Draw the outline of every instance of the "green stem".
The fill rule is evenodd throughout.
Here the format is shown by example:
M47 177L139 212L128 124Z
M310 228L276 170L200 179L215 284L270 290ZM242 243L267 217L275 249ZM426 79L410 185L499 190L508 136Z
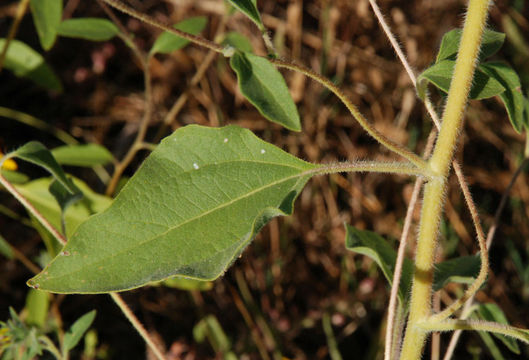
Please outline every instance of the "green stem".
M432 178L430 173L412 164L405 162L387 162L365 161L353 161L349 162L343 162L327 164L323 164L319 167L309 172L318 174L328 174L348 172L369 172L386 173L421 176L428 179Z
M450 166L463 123L463 116L478 56L484 26L486 21L489 0L470 0L454 72L443 117L442 125L434 151L429 163L430 169L439 176L427 184L425 188L419 235L417 243L414 275L411 298L410 314L402 350L401 358L408 360L420 359L428 332L417 325L430 317L434 263L434 256L437 245L437 235L444 202L444 197Z
M366 119L352 102L348 98L344 92L328 79L323 76L318 74L312 70L300 65L277 59L269 59L269 61L279 67L300 72L321 84L337 96L347 108L354 118L355 118L365 131L381 144L391 151L399 155L408 160L417 166L424 169L428 168L427 163L420 157L414 153L400 145L393 142L382 134L371 124Z
M529 344L529 330L517 328L515 327L497 323L479 320L472 320L450 319L439 322L430 320L417 324L417 326L427 332L438 331L470 330L490 332L512 337L525 343Z

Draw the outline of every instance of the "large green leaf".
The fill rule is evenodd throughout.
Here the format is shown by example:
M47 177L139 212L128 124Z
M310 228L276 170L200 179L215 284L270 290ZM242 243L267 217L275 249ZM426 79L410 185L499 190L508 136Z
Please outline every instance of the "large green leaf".
M442 60L424 71L418 78L419 86L422 88L427 80L444 92L448 93L455 65L455 60ZM481 71L479 66L474 75L473 84L469 95L471 99L479 100L491 97L500 94L506 90L500 82ZM419 90L420 96L422 94L422 90Z
M365 255L374 260L380 268L390 285L392 284L395 265L397 255L395 250L388 244L386 240L376 233L370 231L357 229L352 226L346 225L346 248L351 251ZM413 272L413 264L411 260L406 258L404 261L401 278L399 285L399 298L404 304L410 292Z
M4 62L4 66L15 74L16 76L28 78L40 86L51 90L62 91L62 86L60 81L50 68L44 61L43 57L29 46L22 42L17 40L12 40L9 45ZM0 49L4 47L5 39L0 39Z
M55 41L57 34L57 30L61 21L63 3L62 5L62 0L30 0L30 7L41 45L46 50L50 50Z
M98 165L105 165L111 163L114 159L113 155L103 146L95 144L83 144L81 145L66 145L55 148L51 150L54 157L59 164L73 166L92 167Z
M228 2L239 10L249 18L257 25L259 29L263 30L264 28L259 12L257 8L256 0L228 0Z
M459 47L462 31L461 29L453 29L445 34L442 39L439 52L436 59L436 63L446 59L455 60ZM480 52L480 60L484 59L496 53L501 47L505 39L505 34L487 29L484 30Z
M524 124L524 99L521 90L521 85L520 80L516 72L511 67L504 63L500 62L490 62L480 65L480 69L485 73L496 80L507 90L499 95L503 102L507 111L509 119L514 129L519 133L522 131Z
M98 293L124 290L134 288L175 275L207 280L216 279L232 263L270 218L291 213L295 199L308 179L317 172L319 166L302 161L259 139L249 131L238 127L208 128L197 126L188 126L178 130L161 142L117 196L110 208L100 214L93 216L79 227L63 250L63 256L58 256L38 275L27 283L31 286L58 293Z
M242 93L259 111L264 116L269 120L282 125L288 129L295 131L300 131L301 127L299 115L296 107L292 99L287 86L282 76L272 64L265 58L248 53L243 53L238 51L230 58L230 65L236 73L238 78L238 82Z
M62 21L58 27L58 34L65 37L78 38L93 41L105 41L109 40L118 34L119 30L117 26L109 20L100 18L75 18Z
M180 49L189 44L189 40L183 38L169 32L163 32L156 40L149 53L151 56L157 53L167 54ZM204 29L207 23L207 18L202 16L198 17L193 17L182 21L175 25L174 28L190 34L196 35Z

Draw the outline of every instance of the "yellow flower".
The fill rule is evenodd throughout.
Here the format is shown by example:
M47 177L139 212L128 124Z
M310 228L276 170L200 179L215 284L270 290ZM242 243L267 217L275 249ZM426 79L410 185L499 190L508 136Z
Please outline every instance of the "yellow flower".
M17 163L12 159L7 159L2 165L2 169L10 170L14 171L18 169ZM0 150L0 158L4 155Z

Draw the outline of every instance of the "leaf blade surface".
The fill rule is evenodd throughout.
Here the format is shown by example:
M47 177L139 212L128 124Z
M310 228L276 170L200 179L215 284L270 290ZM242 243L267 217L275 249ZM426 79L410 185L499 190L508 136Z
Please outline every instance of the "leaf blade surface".
M68 293L98 293L130 289L175 275L205 280L210 280L220 276L249 243L262 226L272 217L291 213L294 200L308 179L315 173L318 166L302 161L259 139L249 131L233 126L218 129L188 126L178 130L162 142L120 192L111 207L104 212L89 219L79 227L63 251L70 255L56 257L44 271L29 281L29 285L53 292Z
M301 131L301 125L298 112L284 79L277 69L265 58L248 53L237 52L230 58L230 65L237 75L239 86L242 94L258 109L261 114L269 120L285 127L290 130L297 131Z

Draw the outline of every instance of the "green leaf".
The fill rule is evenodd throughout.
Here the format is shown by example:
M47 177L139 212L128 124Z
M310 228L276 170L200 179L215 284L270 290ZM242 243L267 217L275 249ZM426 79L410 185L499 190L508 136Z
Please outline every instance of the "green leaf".
M359 230L352 226L346 225L346 248L351 251L365 255L375 261L382 271L390 285L392 284L395 265L397 254L395 250L388 244L386 240L379 235L373 232L365 230ZM409 295L411 287L411 283L413 272L413 264L411 260L406 258L404 261L401 278L399 285L399 298L403 304L405 303Z
M119 30L117 26L109 20L100 18L76 18L66 20L60 23L58 27L58 34L65 37L78 38L93 41L105 41L109 40L118 34L119 34Z
M34 164L43 168L53 175L56 180L63 186L66 191L73 195L77 194L79 190L73 184L71 180L67 178L64 172L51 153L45 146L40 143L35 141L32 141L25 144L16 150L6 155L10 157L16 157Z
M241 92L259 111L264 116L271 121L280 124L290 130L297 131L301 130L300 118L287 86L282 76L272 64L267 59L248 53L237 52L230 58L230 65L237 75Z
M27 316L25 320L26 324L35 326L41 329L44 325L48 314L49 302L49 293L32 289L30 289L26 298L26 302Z
M157 53L167 54L180 49L189 44L189 40L183 38L169 32L163 32L156 40L149 53L151 56ZM182 21L175 25L174 28L190 34L196 35L204 29L207 23L207 18L202 16L197 17L193 17Z
M61 293L99 293L131 289L175 275L204 280L212 280L223 274L227 267L236 259L264 225L274 216L292 214L293 202L309 178L315 174L319 166L302 161L259 139L249 131L235 126L220 128L208 128L197 126L185 126L164 139L127 183L107 210L90 218L78 228L63 250L69 256L58 256L38 275L27 283L44 290Z
M264 30L264 26L263 24L257 7L256 0L228 0L229 3L240 11L253 21L257 26L260 30Z
M51 90L62 92L62 85L60 81L50 68L44 61L42 56L23 42L16 40L12 40L9 45L4 62L4 66L11 71L18 77L24 77L30 79L38 85ZM5 39L0 39L0 48L3 48L5 43Z
M243 35L237 32L233 31L226 34L224 39L222 43L223 46L229 45L240 51L248 53L253 53L253 48L251 42Z
M459 47L462 31L461 29L455 29L448 32L443 36L437 58L436 59L436 63L437 63L443 60L455 60ZM479 59L480 61L489 57L497 52L502 46L505 39L505 34L487 29L485 29L482 40Z
M470 256L464 256L444 261L435 266L433 289L436 291L442 289L447 283L452 282L469 284L472 283L479 273L481 265L481 261L479 255L472 255Z
M442 60L424 71L418 78L418 82L429 81L445 93L448 93L455 64L455 61L451 60ZM473 84L470 93L470 98L473 99L478 100L491 97L500 94L506 90L498 81L483 72L478 67L474 75Z
M27 182L31 180L30 179L26 174L16 171L1 169L2 176L5 177L8 182L18 184L22 184Z
M193 331L193 336L196 342L200 343L204 342L207 336L212 347L216 353L224 353L229 351L231 347L231 344L221 325L217 319L214 315L208 315L201 320L194 326Z
M394 270L397 254L395 250L391 247L383 237L371 231L357 229L352 226L346 225L346 248L351 251L365 255L374 260L382 271L391 286L393 279ZM434 271L434 282L433 287L435 291L439 290L445 286L448 282L471 283L479 272L481 263L479 256L467 256L449 260L437 264ZM401 278L399 285L399 298L403 303L407 300L410 292L413 273L413 262L405 257Z
M176 276L174 276L160 282L151 284L152 285L157 285L159 284L168 287L188 291L192 290L205 291L211 290L213 287L213 283L209 281L204 281Z
M499 95L504 104L510 121L514 129L519 133L522 131L524 124L524 100L521 88L520 80L516 72L509 65L499 62L490 62L479 65L480 70L496 80L507 90L500 94Z
M30 0L30 8L32 13L33 19L39 38L41 44L44 49L47 50L51 49L55 41L57 34L57 30L61 21L63 4L61 0Z
M13 259L14 257L14 253L9 243L5 240L3 236L0 235L0 254L4 255L5 257L9 259Z
M480 304L478 308L478 314L479 318L487 321L491 321L506 325L510 325L508 321L500 307L493 303L488 303L484 304ZM518 344L515 339L500 334L494 333L492 334L501 341L502 341L504 345L508 347L510 351L516 354L520 354L520 350Z
M105 165L113 162L114 158L112 154L103 146L95 144L86 144L82 145L66 145L55 148L51 151L54 157L59 164L63 165L87 167L92 167L98 165Z
M64 212L64 219L67 237L71 236L80 224L93 214L103 211L112 203L112 199L94 192L84 183L77 179L73 178L72 180L75 186L81 190L84 196L82 200L74 204ZM53 180L52 178L41 178L22 185L15 185L15 187L39 212L43 214L50 223L56 228L61 228L61 209L55 198L48 190Z
M94 320L96 315L96 311L92 310L81 317L75 322L65 334L62 349L63 355L75 347L89 328Z

